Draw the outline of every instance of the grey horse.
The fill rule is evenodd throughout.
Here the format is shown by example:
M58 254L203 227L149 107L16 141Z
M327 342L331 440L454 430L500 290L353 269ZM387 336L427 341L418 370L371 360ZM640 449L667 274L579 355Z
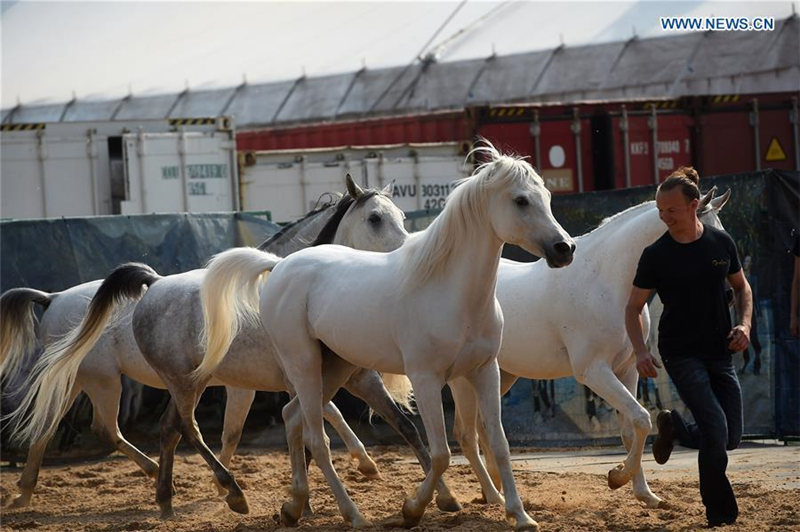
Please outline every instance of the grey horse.
M203 323L199 292L205 269L163 277L145 265L125 265L116 269L97 291L81 327L50 348L42 357L47 360L35 377L27 405L37 404L34 415L23 418L18 436L33 441L53 431L64 408L75 397L64 394L71 376L97 340L112 335L120 329L131 331L142 356L154 370L155 381L168 388L173 399L162 420L160 466L158 470L157 499L164 517L172 516L172 468L175 449L182 433L213 469L219 488L228 492L226 500L232 510L243 513L249 511L246 499L227 468L240 436L243 423L256 390L286 391L286 384L277 362L264 364L264 346L270 344L265 332L258 325L243 331L231 347L228 364L221 366L210 382L198 386L188 375L204 357L199 339ZM386 195L386 191L364 191L348 178L348 195L340 201L313 244L334 243L385 252L400 245L407 236L402 224L403 215ZM430 459L415 427L393 400L408 404L411 389L407 379L389 376L388 382L398 383L388 391L377 372L364 370L354 375L344 386L354 395L363 399L411 444L425 471L430 467ZM206 385L227 385L229 392L221 457L218 461L205 444L194 420L194 409ZM354 441L349 451L360 458L360 470L368 476L377 476L377 469L332 403L328 403L325 411L345 441ZM127 296L138 297L144 284L150 287L137 304L127 303L121 310L122 318L103 331L116 303ZM460 507L443 482L436 501L443 510L457 511Z

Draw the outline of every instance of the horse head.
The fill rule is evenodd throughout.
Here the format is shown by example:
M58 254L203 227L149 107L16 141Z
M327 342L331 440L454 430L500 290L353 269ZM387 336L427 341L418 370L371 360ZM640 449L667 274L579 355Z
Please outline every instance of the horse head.
M487 185L495 190L489 202L489 220L497 236L505 242L514 244L537 256L544 257L549 267L556 268L566 266L572 262L576 243L554 218L551 208L551 193L545 186L544 182L529 163L522 159L500 154L490 144L488 148L481 147L475 150L490 154L490 161L483 166L483 171L487 172Z
M707 193L702 196L698 205L697 214L699 220L719 230L725 230L719 218L718 213L728 201L732 191L729 189L720 196L716 196L717 187L713 186Z
M336 210L342 210L339 225L332 243L367 251L387 252L399 248L409 236L404 226L405 215L401 209L394 204L391 198L392 190L391 183L382 189L362 189L348 173L346 180L348 194L340 202Z

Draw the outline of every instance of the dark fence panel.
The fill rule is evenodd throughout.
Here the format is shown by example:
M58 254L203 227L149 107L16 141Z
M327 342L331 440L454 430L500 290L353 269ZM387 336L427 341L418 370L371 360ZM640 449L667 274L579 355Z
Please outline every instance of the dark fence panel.
M163 214L7 221L0 224L0 291L24 285L47 291L59 291L86 281L103 278L120 263L135 261L147 263L163 276L186 271L202 266L213 254L234 246L258 244L277 231L280 226L251 215L232 213L213 213L209 214Z

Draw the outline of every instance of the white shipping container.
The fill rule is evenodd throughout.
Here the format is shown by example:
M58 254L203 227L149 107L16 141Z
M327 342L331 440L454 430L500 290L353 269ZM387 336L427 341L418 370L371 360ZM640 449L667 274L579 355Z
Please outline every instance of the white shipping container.
M52 123L40 124L6 124L2 126L0 161L0 216L7 218L33 218L164 212L202 212L238 210L238 176L235 152L235 135L228 118L205 119Z
M345 175L349 172L361 185L380 188L392 182L393 200L404 211L423 209L441 209L454 181L471 174L472 168L466 162L459 143L436 143L383 146L360 146L317 149L260 151L246 154L239 178L243 210L270 210L274 221L288 221L303 215L315 206L320 198L329 193L344 192Z

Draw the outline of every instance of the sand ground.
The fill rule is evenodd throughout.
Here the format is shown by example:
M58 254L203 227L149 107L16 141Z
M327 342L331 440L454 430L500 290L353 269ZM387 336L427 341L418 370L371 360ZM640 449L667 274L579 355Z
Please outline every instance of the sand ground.
M249 500L250 513L244 516L231 512L210 482L210 471L195 452L181 451L175 461L175 520L160 521L153 483L126 457L116 454L104 459L68 465L44 467L41 473L38 488L30 508L3 510L1 517L3 530L80 531L158 530L177 531L248 531L281 529L277 516L291 480L288 458L284 451L247 448L235 456L231 468ZM648 452L643 465L652 490L670 503L663 509L648 509L633 498L630 484L614 492L607 487L605 473L623 458L621 447L541 451L513 449L513 468L525 507L545 531L647 530L685 531L704 528L705 520L698 487L695 451L678 448L669 463L659 467ZM749 443L730 453L729 474L740 504L741 516L736 525L723 528L732 531L800 530L800 446L784 446L776 442ZM378 531L399 512L404 499L424 477L410 450L394 446L377 446L368 448L381 472L381 479L366 480L343 450L333 449L334 463L355 502ZM484 531L508 529L502 508L479 503L480 487L462 456L455 453L445 478L464 508L459 514L444 513L431 504L417 530L453 530ZM311 465L311 501L316 514L300 521L300 530L338 530L346 528L319 469ZM15 494L20 469L4 467L0 473L0 493L5 501Z

